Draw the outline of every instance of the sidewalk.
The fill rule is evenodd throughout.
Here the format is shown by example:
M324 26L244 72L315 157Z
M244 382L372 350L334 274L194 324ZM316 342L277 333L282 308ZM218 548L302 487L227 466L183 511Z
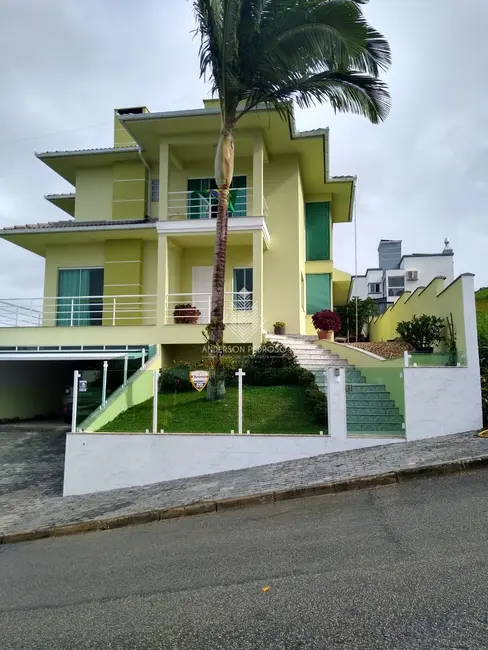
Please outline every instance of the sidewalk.
M203 513L238 506L237 498L261 495L258 499L248 499L249 503L267 502L300 496L353 489L362 485L356 480L364 477L363 486L392 483L423 473L445 473L488 464L488 439L481 439L472 432L433 439L330 454L265 466L155 484L144 487L129 488L81 496L28 498L20 508L18 501L10 507L4 499L0 516L0 543L3 535L31 531L30 535L10 536L3 541L19 541L57 534L81 532L81 526L71 526L65 530L51 531L55 527L85 523L84 530L103 529L173 517L178 515ZM170 509L204 502L185 511L165 512ZM227 504L218 501L232 498ZM309 486L322 486L313 490ZM383 475L377 479L366 478Z

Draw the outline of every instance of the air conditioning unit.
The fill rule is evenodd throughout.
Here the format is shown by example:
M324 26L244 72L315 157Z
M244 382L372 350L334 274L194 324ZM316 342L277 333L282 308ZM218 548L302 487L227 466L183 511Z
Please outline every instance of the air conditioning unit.
M418 279L418 271L414 270L410 270L406 272L406 277L407 281L417 281Z

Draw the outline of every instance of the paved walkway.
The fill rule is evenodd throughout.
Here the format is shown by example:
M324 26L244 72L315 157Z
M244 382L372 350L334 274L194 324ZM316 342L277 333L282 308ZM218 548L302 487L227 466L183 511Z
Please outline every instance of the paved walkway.
M34 496L30 493L20 500L18 493L10 500L5 493L0 502L0 533L49 528L53 526L131 514L156 509L175 507L203 501L238 497L361 477L447 462L479 457L488 457L488 439L479 438L473 433L467 433L433 439L316 456L309 458L253 468L172 481L142 487L122 489L82 496L63 497L41 494Z

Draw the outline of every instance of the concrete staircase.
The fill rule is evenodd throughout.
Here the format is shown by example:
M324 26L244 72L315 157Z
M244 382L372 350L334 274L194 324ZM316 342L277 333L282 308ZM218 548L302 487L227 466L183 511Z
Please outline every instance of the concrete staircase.
M323 371L330 367L345 367L346 381L346 401L348 434L369 436L404 437L403 417L388 393L385 386L381 384L367 384L360 371L346 361L315 344L316 337L300 336L290 336L267 335L267 340L274 341L292 349L295 354L300 365L315 374L317 386L325 393L326 387L326 378Z

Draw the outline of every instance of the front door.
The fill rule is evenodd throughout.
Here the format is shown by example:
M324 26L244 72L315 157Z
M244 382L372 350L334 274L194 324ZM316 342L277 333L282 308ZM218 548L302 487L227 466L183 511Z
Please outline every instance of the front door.
M210 321L212 281L213 267L211 266L194 266L192 269L192 303L201 313L199 323L209 323Z

